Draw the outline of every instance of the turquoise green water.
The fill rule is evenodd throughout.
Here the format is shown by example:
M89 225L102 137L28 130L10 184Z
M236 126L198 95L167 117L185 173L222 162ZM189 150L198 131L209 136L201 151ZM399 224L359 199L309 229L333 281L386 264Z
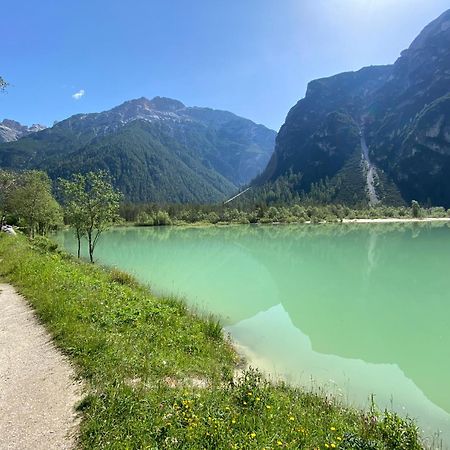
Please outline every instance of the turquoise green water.
M366 406L371 392L380 406L389 407L418 419L428 436L440 428L445 443L450 441L450 228L446 225L360 225L329 226L241 226L225 228L130 228L116 229L104 234L96 251L97 261L131 272L142 281L149 283L155 292L182 295L189 304L217 315L252 364L277 377L316 388L321 386L355 405ZM68 250L75 251L75 241L71 232L64 232L57 238Z

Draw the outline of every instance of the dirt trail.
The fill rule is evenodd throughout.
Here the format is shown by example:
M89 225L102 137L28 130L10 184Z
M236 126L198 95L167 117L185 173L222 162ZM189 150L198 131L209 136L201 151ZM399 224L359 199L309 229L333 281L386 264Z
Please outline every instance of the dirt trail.
M33 450L72 449L74 445L74 435L77 424L74 406L80 398L81 389L74 381L74 373L67 361L54 346L49 335L35 317L33 311L11 286L0 283L0 450Z

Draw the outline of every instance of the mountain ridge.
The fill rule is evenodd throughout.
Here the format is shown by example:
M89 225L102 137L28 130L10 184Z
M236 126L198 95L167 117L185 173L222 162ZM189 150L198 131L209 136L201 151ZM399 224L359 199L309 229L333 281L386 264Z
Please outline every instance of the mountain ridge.
M58 122L52 127L12 142L0 144L0 167L15 169L37 168L47 171L51 177L68 176L73 172L100 169L109 171L128 200L135 201L180 202L213 202L223 200L263 170L272 152L276 133L272 130L229 112L199 107L189 107L177 100L164 97L156 97L150 100L143 97L127 101L111 109L97 113L80 113Z
M10 142L15 141L23 137L32 133L44 130L46 126L38 124L34 124L30 126L23 125L19 122L14 120L5 118L0 124L0 142Z
M346 72L309 82L305 97L297 102L289 112L277 136L275 150L265 171L253 183L254 187L273 182L293 172L299 180L293 188L298 193L309 193L315 183L328 183L330 190L329 202L337 201L340 185L350 190L352 199L349 203L369 203L369 185L355 181L355 177L366 179L368 168L363 156L361 135L367 141L369 158L375 169L374 184L381 200L388 204L415 199L423 203L450 206L450 85L450 9L428 25L424 29L392 65L366 67L354 72ZM360 165L353 164L352 174L343 169L355 155L359 155Z

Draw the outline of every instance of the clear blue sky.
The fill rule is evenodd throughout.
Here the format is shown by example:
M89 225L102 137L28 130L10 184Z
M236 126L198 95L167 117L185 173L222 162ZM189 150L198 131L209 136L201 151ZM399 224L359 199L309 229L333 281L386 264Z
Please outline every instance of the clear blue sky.
M0 96L0 119L11 118L26 124L41 123L48 125L76 113L102 111L131 98L161 96L176 98L191 106L205 106L228 110L278 130L290 108L304 95L307 83L312 79L350 70L356 70L366 65L392 63L426 24L450 7L450 0L117 0L42 0L38 1L10 0L2 4L0 19L1 58L0 73L11 85L6 94ZM77 91L79 99L72 98Z

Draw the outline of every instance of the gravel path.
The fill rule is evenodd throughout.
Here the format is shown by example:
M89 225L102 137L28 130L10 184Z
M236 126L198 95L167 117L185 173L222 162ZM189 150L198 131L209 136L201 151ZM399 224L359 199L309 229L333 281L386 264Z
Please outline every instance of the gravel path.
M54 346L49 335L35 317L33 311L26 302L10 285L0 284L0 449L31 450L73 449L74 445L74 435L77 424L74 408L75 403L80 399L81 389L74 381L74 373L67 361Z

